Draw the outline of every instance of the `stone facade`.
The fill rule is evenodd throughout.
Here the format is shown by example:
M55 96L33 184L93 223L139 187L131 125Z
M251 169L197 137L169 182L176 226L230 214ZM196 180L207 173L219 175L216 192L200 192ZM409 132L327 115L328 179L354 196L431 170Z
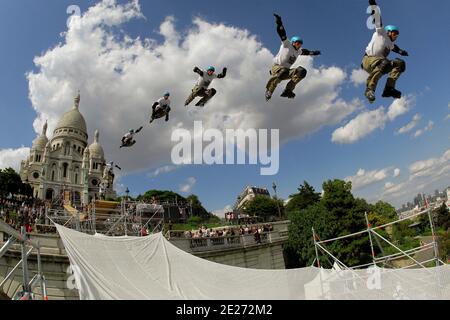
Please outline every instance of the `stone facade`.
M116 197L113 187L114 180L113 165L107 165L106 163L103 149L99 142L99 131L95 132L94 142L88 147L88 137L85 119L79 110L80 98L79 94L74 100L73 108L65 113L59 121L50 140L46 137L47 124L44 125L42 132L33 142L29 157L21 163L20 175L23 182L28 182L32 187L34 196L43 200L54 200L60 197L69 198L74 205L88 204L92 199L99 199L102 195L106 197Z
M240 211L245 209L246 205L250 202L257 196L262 196L270 198L270 194L268 190L265 188L247 186L241 193L238 197L236 202L234 206L234 209Z

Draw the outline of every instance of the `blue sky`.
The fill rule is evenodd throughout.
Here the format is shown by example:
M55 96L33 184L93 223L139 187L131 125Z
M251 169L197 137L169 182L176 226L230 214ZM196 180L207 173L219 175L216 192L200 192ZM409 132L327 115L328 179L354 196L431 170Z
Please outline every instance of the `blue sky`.
M165 163L151 164L144 170L137 170L120 178L120 184L129 188L135 195L152 188L173 190L181 193L180 188L188 178L196 178L189 192L197 194L209 210L219 210L232 203L245 185L271 186L276 180L279 195L286 199L305 179L320 191L323 180L355 176L359 169L366 171L400 168L400 176L390 176L354 191L358 195L375 201L387 183L398 185L405 183L404 187L409 188L407 194L395 197L388 194L382 197L398 206L406 199L412 199L417 192L411 185L406 184L416 172L410 168L413 163L440 158L439 166L446 166L444 154L450 146L450 120L444 120L450 112L449 104L450 100L449 85L450 62L446 57L450 49L450 25L448 17L450 6L449 1L379 1L384 22L398 25L402 31L397 45L411 53L407 59L407 71L398 82L398 87L414 101L408 111L383 125L353 143L335 143L331 138L336 129L344 126L357 116L357 111L340 122L319 128L300 137L293 136L282 147L280 154L280 170L277 176L260 176L258 166L187 166L150 179L147 174ZM163 36L157 32L166 16L173 16L175 26L182 34L192 27L193 19L199 17L210 23L222 23L227 26L247 30L275 55L280 46L272 14L276 12L282 16L289 35L302 35L305 48L322 50L323 55L314 60L314 66L337 67L347 72L347 80L338 87L339 96L346 101L359 98L363 101L363 85L356 86L348 78L353 70L358 68L365 48L373 33L366 28L367 0L332 1L159 1L140 1L141 10L146 19L133 19L121 25L122 32L134 38L138 36L163 41ZM40 70L32 61L65 40L59 35L66 30L66 8L70 5L78 5L83 13L98 1L59 1L5 0L0 3L0 38L4 47L0 52L0 65L2 72L0 79L0 149L16 149L22 146L29 147L36 134L32 124L37 115L29 98L29 82L24 74ZM421 181L424 193L448 186L448 171L443 171L446 177ZM415 114L420 114L421 119L415 128L407 134L397 135L396 131L410 122ZM380 99L373 105L363 104L366 112L377 110L382 104L386 110L393 101ZM411 135L431 122L432 129L415 138ZM104 151L113 158L115 151L111 149ZM210 42L209 46L222 46L220 42ZM284 105L274 107L282 114ZM379 85L379 94L384 84L384 78ZM69 107L61 106L61 115ZM101 119L90 119L94 123ZM121 5L127 1L117 1Z

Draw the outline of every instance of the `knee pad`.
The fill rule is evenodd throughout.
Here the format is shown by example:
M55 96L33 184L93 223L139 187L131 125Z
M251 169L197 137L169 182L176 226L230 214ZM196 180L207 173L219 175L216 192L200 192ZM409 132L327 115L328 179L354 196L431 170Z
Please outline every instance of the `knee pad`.
M296 70L297 75L302 79L306 77L307 73L307 70L306 69L302 67L298 67Z
M380 68L383 73L389 73L392 69L392 64L388 59L384 59L379 63L377 67Z
M396 58L398 59L393 60L392 63L393 67L397 68L401 71L399 72L405 72L406 70L406 62L404 60L400 59Z
M289 72L289 69L284 68L282 69L278 72L276 76L277 76L277 78L281 79L288 76Z
M209 95L210 97L214 96L217 92L214 88L211 88L209 91Z

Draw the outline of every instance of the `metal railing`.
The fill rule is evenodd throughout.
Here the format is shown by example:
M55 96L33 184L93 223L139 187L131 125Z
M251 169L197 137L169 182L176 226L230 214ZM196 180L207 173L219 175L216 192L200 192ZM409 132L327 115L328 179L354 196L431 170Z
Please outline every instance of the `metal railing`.
M221 250L229 248L239 248L257 245L268 244L274 243L280 241L284 241L288 238L286 233L282 231L264 232L260 233L258 237L253 234L231 235L210 237L196 238L174 237L170 236L171 232L170 231L166 233L166 237L175 244L194 252L216 250Z
M28 300L33 300L34 298L33 288L39 283L43 300L48 300L46 285L46 281L42 269L40 249L39 243L29 238L23 226L22 225L20 233L12 228L7 224L0 220L0 231L10 236L0 249L0 258L10 249L13 244L19 241L21 248L21 259L5 277L0 284L0 289L13 277L17 269L21 266L22 268L23 290L17 293L13 299ZM28 257L35 249L37 253L37 264L38 272L30 279L28 264Z

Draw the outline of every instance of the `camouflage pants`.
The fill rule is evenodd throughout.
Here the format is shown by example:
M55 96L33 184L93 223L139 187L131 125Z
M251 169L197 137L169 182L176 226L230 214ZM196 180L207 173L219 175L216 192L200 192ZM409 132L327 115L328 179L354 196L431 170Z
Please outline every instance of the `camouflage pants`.
M189 105L196 97L200 97L204 98L208 97L209 93L209 90L202 87L196 85L192 90L191 94L188 97L185 102L185 105Z
M406 62L400 59L396 59L391 61L385 58L377 57L365 56L363 60L362 65L363 69L369 73L367 81L367 88L371 90L375 91L377 86L378 82L383 75L388 74L391 79L393 84L399 79L401 74L406 70Z
M271 73L271 77L268 82L266 86L267 91L273 93L280 82L286 80L290 80L286 86L286 90L293 91L298 83L305 78L307 73L306 69L300 67L293 69L289 69L276 64L272 66Z

